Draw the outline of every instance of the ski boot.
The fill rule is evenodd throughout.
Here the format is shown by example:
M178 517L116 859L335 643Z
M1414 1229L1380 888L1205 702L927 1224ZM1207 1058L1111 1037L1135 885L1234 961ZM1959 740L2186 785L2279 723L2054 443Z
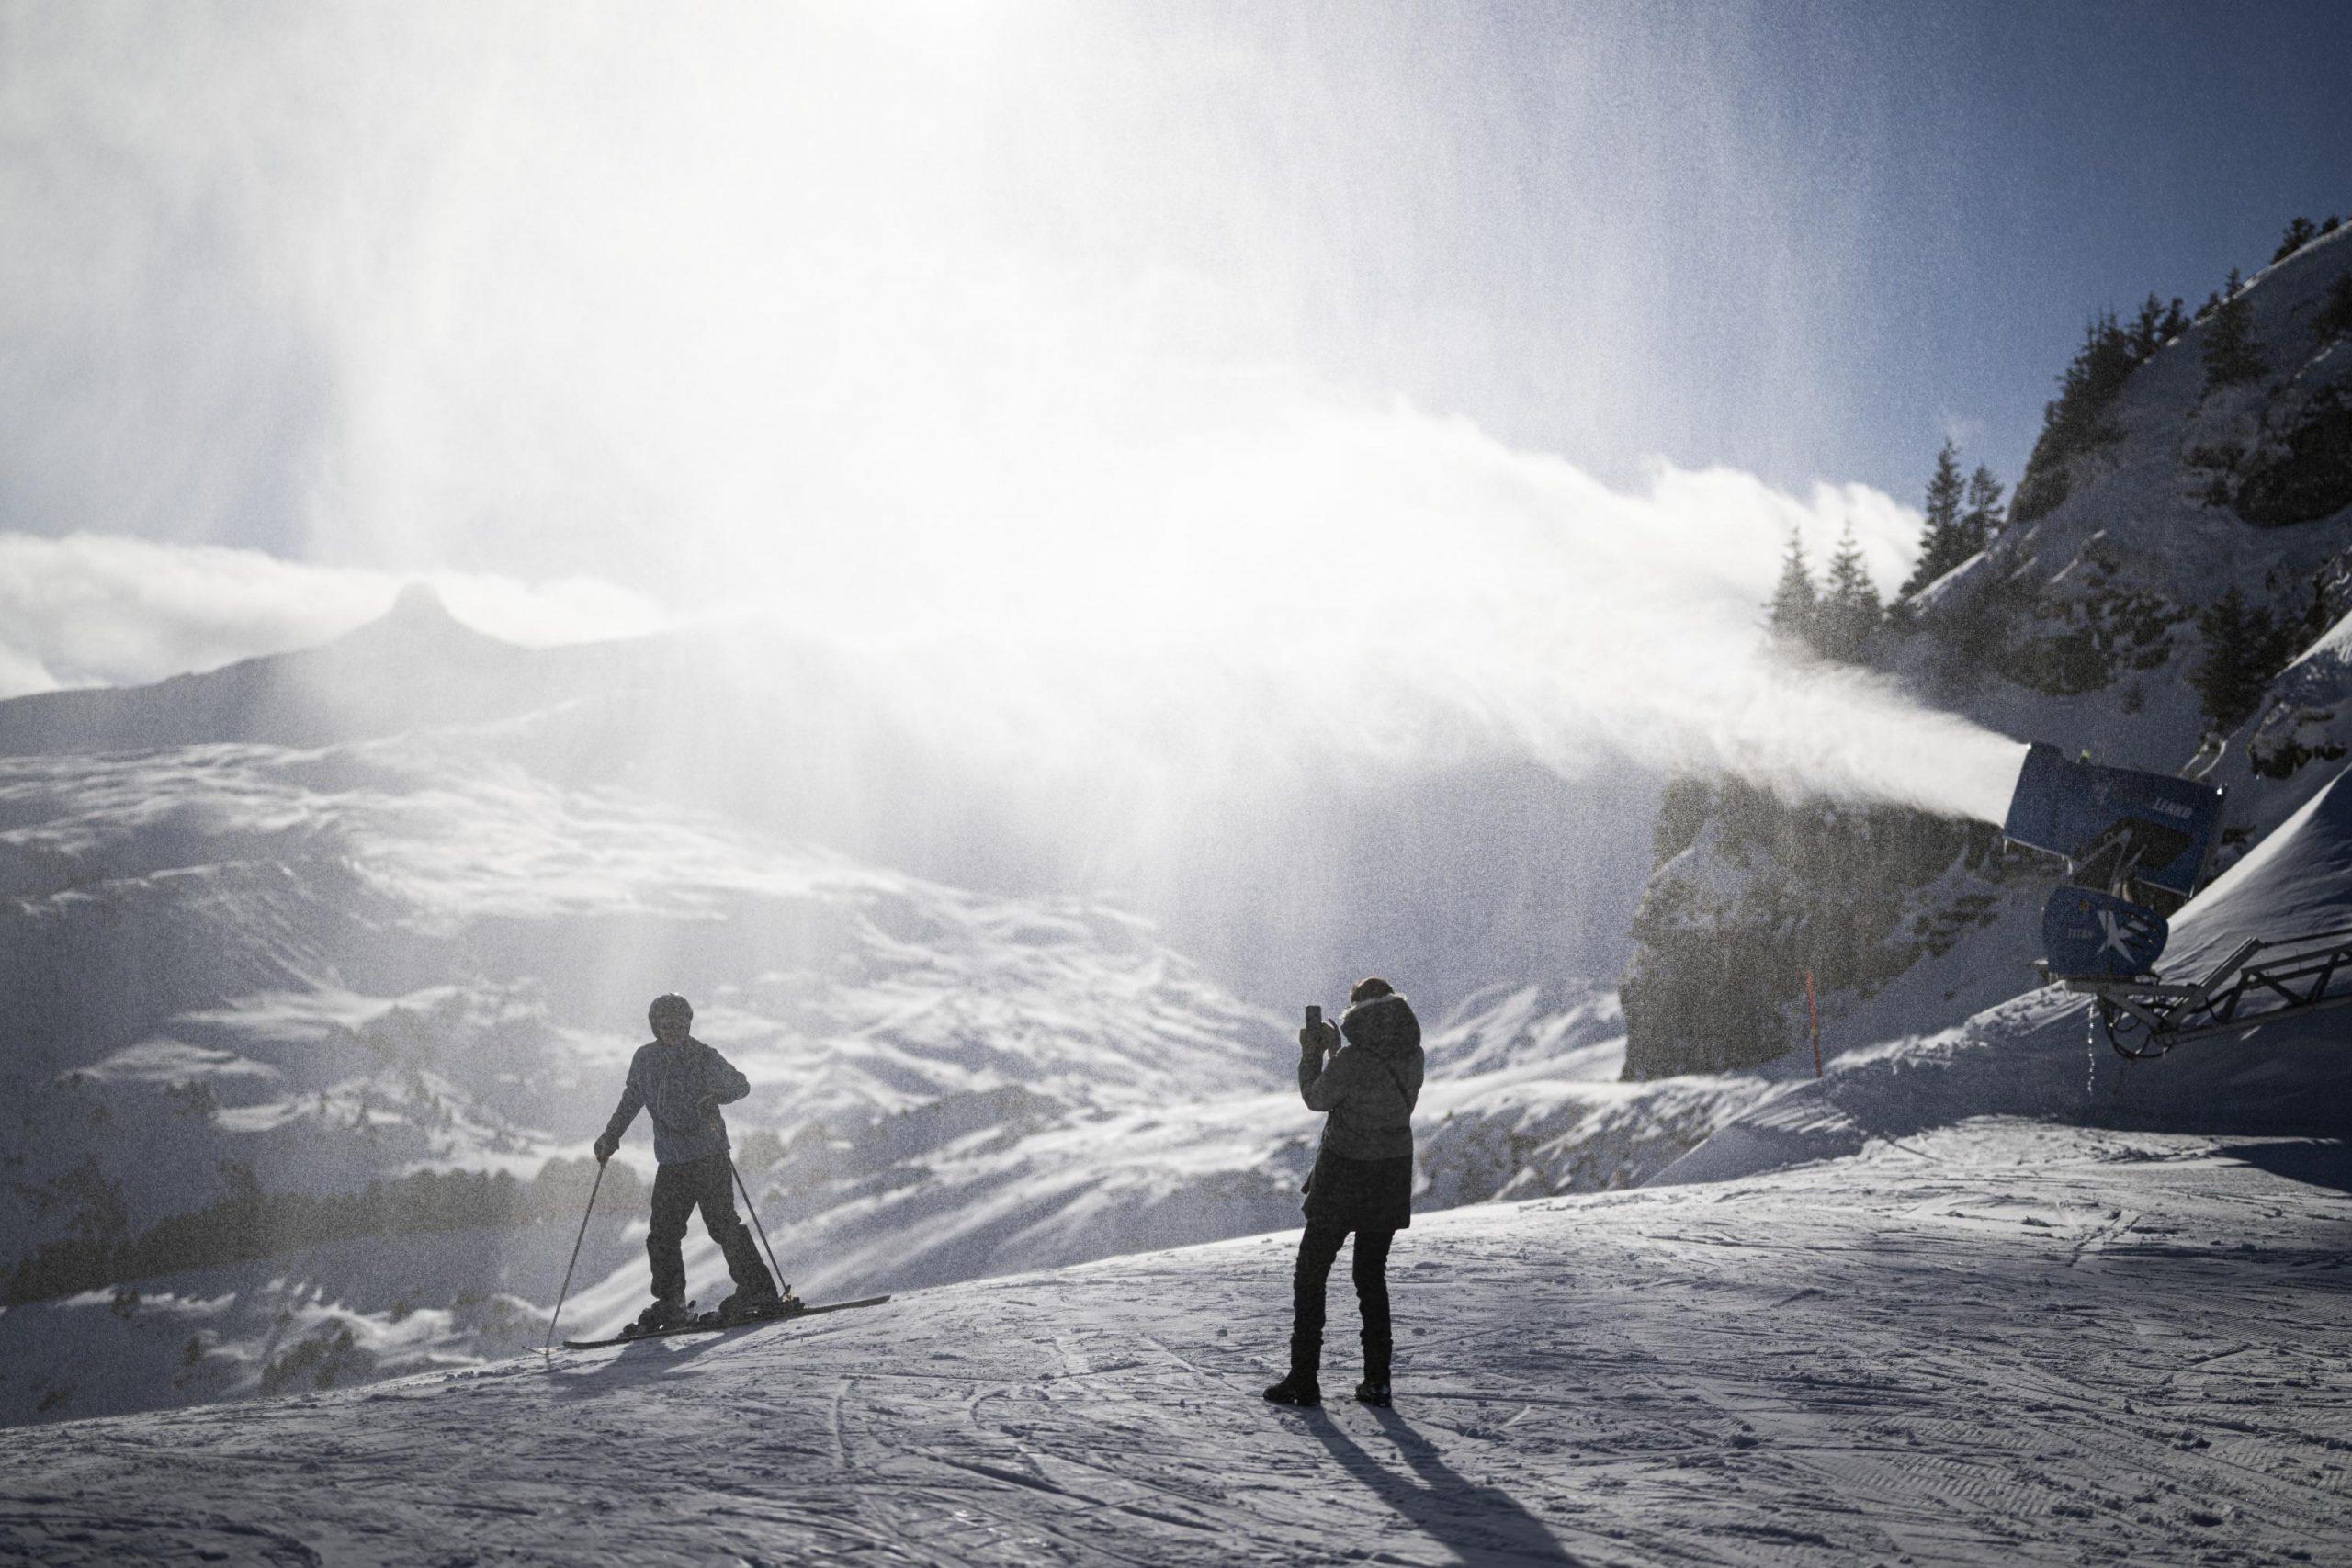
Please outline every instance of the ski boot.
M718 1321L723 1324L749 1322L783 1315L798 1303L787 1294L779 1295L773 1288L752 1286L740 1288L724 1300L718 1310Z
M1321 1402L1318 1379L1294 1371L1281 1382L1268 1387L1263 1393L1263 1399L1277 1404L1304 1408L1319 1406Z
M674 1298L656 1297L645 1309L626 1332L630 1337L657 1333L681 1326L691 1321L692 1315L689 1305Z
M1363 1337L1364 1375L1353 1393L1356 1402L1374 1407L1386 1408L1391 1406L1390 1376L1393 1360L1393 1339L1385 1328L1379 1331L1367 1330Z

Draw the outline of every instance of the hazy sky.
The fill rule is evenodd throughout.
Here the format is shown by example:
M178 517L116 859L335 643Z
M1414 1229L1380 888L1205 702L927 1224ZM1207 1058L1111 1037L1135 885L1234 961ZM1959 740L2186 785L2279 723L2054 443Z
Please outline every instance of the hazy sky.
M834 635L961 634L1267 650L1312 665L1326 629L1408 623L1482 716L1577 706L1622 741L1699 714L1710 753L1757 721L1754 670L1731 681L1791 527L1822 553L1849 525L1884 588L1907 566L1919 483L1947 432L2012 480L2086 314L2154 289L2197 300L2232 265L2259 267L2289 217L2335 211L2352 129L2352 6L1077 4L1041 0L864 0L835 5L0 5L0 690L134 677L316 636L412 572L439 572L541 637L629 629L711 608L766 607ZM337 578L238 568L232 546Z
M233 543L354 564L549 568L548 552L498 538L562 515L588 545L680 506L841 507L819 468L967 410L937 404L1011 399L982 446L1184 363L1263 359L1448 416L1627 487L1656 459L1747 469L1782 490L1860 480L1909 501L1948 428L2011 479L2085 313L2154 288L2196 300L2233 265L2260 265L2286 218L2350 204L2352 7L2329 5L1050 6L1000 0L816 7L9 6L0 9L0 207L9 236L0 526L41 535L89 529ZM741 446L752 430L819 455L712 477L705 438ZM680 497L668 465L695 465L717 494Z

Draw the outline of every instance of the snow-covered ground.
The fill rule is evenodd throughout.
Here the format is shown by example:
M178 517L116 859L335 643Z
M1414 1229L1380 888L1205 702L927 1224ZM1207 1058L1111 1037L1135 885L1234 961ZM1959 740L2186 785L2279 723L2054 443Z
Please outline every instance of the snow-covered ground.
M2076 1130L2014 1120L1973 1120L1848 1158L1736 1182L1481 1206L1421 1219L1393 1257L1400 1348L1396 1410L1277 1411L1256 1397L1282 1354L1292 1235L1254 1238L911 1293L879 1308L785 1325L503 1362L343 1392L0 1433L0 1550L40 1561L975 1562L2341 1562L2352 1550L2352 1380L2340 1348L2352 1322L2352 1164L2337 1143ZM1328 1382L1343 1388L1354 1322L1338 1283Z

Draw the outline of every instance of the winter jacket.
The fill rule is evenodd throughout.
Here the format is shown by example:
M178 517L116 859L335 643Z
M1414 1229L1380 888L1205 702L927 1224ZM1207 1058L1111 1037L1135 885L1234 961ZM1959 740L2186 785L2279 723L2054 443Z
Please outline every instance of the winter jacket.
M1321 1148L1350 1160L1383 1160L1411 1156L1414 1149L1409 1120L1424 1077L1419 1026L1404 996L1393 993L1349 1008L1339 1025L1347 1043L1325 1062L1318 1051L1303 1051L1299 1067L1299 1089L1309 1110L1329 1112Z
M1415 1159L1409 1155L1377 1160L1359 1160L1339 1156L1327 1145L1318 1152L1301 1207L1311 1227L1359 1232L1409 1229Z
M707 1096L723 1104L741 1100L750 1093L749 1081L712 1047L690 1036L674 1047L653 1042L641 1045L634 1055L621 1100L606 1128L606 1141L616 1145L641 1108L651 1111L658 1164L679 1164L729 1154L730 1146L726 1125L716 1107L700 1103Z

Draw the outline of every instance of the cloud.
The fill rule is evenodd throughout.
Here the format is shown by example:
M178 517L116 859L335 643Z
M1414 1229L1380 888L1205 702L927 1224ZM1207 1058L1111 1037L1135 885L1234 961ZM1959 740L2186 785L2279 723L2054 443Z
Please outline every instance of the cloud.
M1988 426L1983 418L1945 409L1940 413L1941 433L1945 440L1964 452L1984 438Z
M644 633L663 625L662 611L639 594L587 577L535 583L487 575L446 572L401 574L300 564L252 550L83 534L54 540L0 533L0 697L69 686L137 683L322 641L384 614L404 583L430 581L457 617L489 634L532 646Z

